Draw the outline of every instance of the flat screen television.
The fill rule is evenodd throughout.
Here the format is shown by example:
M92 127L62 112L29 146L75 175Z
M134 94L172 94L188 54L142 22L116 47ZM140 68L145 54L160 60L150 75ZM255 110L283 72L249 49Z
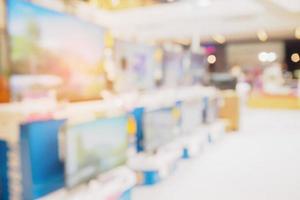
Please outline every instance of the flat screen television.
M208 65L207 63L204 55L193 53L190 54L191 58L191 65L190 70L189 72L192 77L192 84L200 83L202 82L204 77L206 73L207 67L208 69Z
M183 53L171 52L166 51L164 52L163 61L163 85L166 87L175 87L183 83L184 75L183 61L184 55Z
M123 41L117 41L115 47L115 52L117 64L121 72L120 74L122 79L122 83L120 83L122 87L126 87L130 89L134 88L140 90L144 90L153 88L155 84L154 79L154 70L157 65L159 65L158 61L155 58L155 50L156 50L155 46L146 45L146 44L135 43L131 43Z
M178 107L172 107L168 108L165 108L152 111L145 111L143 118L143 148L145 152L155 153L158 148L170 142L176 138L180 133L180 112Z
M201 125L203 120L202 117L203 107L204 107L201 99L197 100L187 100L182 102L181 105L181 130L183 135L191 134Z
M74 16L61 13L44 8L23 0L8 0L8 29L10 41L11 76L11 94L13 100L17 100L25 96L32 96L49 91L56 91L58 98L66 100L75 101L86 100L100 98L100 92L105 86L103 79L104 75L101 69L102 56L104 47L104 29L94 24L85 22Z
M100 119L66 127L65 154L65 168L66 184L69 188L85 182L93 178L99 174L107 171L126 163L127 157L128 140L127 129L127 116L120 116L122 117L106 118Z

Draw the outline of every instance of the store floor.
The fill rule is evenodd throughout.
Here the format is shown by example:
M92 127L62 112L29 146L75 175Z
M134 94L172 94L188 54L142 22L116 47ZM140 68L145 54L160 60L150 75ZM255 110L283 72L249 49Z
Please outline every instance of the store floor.
M133 190L133 200L300 200L300 111L285 111L255 110L243 109L242 114L242 128L240 132L236 134L227 136L220 142L210 147L201 155L191 160L181 162L176 171L171 177L155 186L147 187L139 187Z

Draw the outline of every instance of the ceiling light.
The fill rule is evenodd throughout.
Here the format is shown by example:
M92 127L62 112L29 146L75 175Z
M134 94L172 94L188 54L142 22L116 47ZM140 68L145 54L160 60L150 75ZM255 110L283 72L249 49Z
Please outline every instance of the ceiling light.
M277 57L276 53L272 52L271 51L268 55L268 61L270 62L274 62L277 58Z
M298 27L297 29L296 27L295 34L296 39L299 39L300 41L300 27Z
M258 57L259 61L264 63L267 62L274 62L277 58L277 54L274 52L260 52L258 55Z
M207 58L207 62L210 64L215 64L216 62L216 56L214 55L209 55Z
M265 42L268 40L268 35L266 31L264 30L260 30L257 32L257 36L260 41Z
M300 57L299 53L295 53L291 55L291 58L292 62L297 63L300 61Z
M210 6L212 2L210 1L212 0L198 0L197 3L198 6L202 7L206 7Z
M220 44L224 44L226 41L226 40L225 36L218 34L216 35L215 35L212 37L216 42Z
M268 54L266 52L262 52L258 54L258 57L259 61L263 62L267 62L267 58Z

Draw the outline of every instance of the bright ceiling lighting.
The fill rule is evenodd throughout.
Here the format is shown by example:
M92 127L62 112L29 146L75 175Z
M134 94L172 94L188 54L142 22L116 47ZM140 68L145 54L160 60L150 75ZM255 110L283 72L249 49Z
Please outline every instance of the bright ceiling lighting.
M216 41L216 42L220 44L224 44L226 41L226 40L225 36L221 35L222 34L218 34L211 37Z
M216 56L214 55L209 55L207 58L207 62L210 64L215 64L216 62Z
M269 61L268 59L269 62L274 62L277 58L277 57L276 53L272 52L270 52L268 56Z
M197 0L197 5L201 7L206 7L210 6L212 2L210 1L212 0Z
M291 55L291 58L292 62L297 63L300 61L300 57L299 53L295 53Z
M295 34L296 39L299 39L300 41L300 27L298 27L297 29L296 27Z
M257 35L258 39L262 42L266 42L268 39L268 35L266 31L264 30L259 30L257 33Z
M260 52L258 55L259 62L260 61L264 63L269 62L274 62L277 58L277 54L273 52Z

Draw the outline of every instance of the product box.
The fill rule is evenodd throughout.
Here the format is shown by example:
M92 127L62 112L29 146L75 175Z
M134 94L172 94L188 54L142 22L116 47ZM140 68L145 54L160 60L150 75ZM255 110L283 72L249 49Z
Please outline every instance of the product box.
M226 126L227 131L235 131L239 130L240 114L240 105L239 98L235 91L231 90L226 90L228 91L223 91L222 94L223 101L221 107L219 111L219 116L224 119L225 119L227 123L227 128Z

